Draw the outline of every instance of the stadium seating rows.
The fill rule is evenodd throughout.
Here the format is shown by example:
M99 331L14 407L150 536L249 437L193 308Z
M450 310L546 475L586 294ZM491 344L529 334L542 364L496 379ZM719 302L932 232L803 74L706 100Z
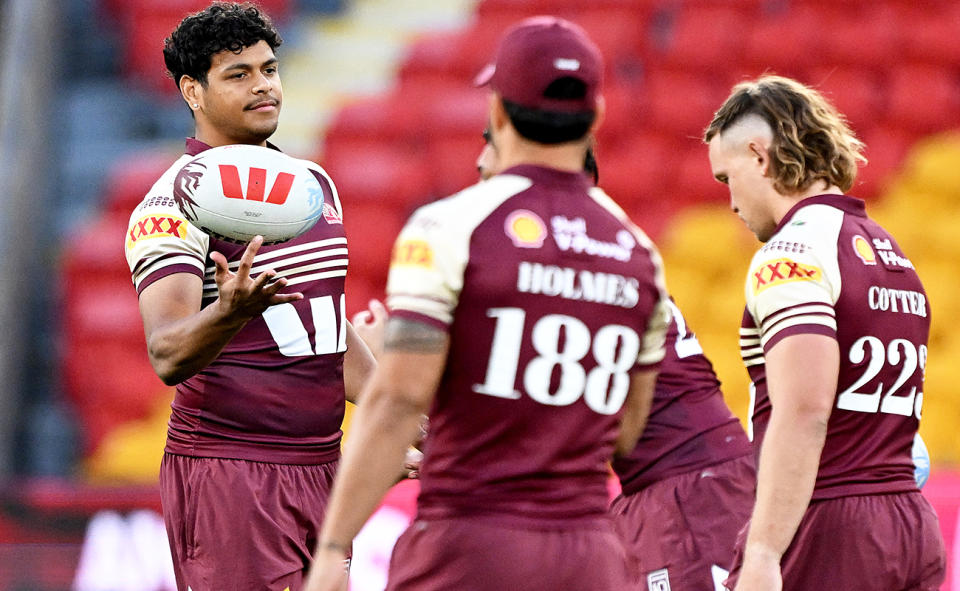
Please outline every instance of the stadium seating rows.
M700 136L714 109L737 80L769 71L795 76L826 91L865 141L870 162L852 193L871 200L883 191L912 143L929 133L957 126L960 110L960 4L945 0L917 3L904 0L837 0L828 4L811 0L523 0L482 0L469 29L423 37L410 47L391 92L349 103L336 115L314 155L334 177L343 200L351 245L348 313L364 308L369 297L382 297L391 239L414 207L473 182L486 112L486 93L469 86L507 25L525 16L543 13L562 14L580 22L599 43L608 60L607 85L608 117L597 140L602 184L656 240L686 205L726 203L726 191L711 178ZM103 259L95 250L117 253L126 215L172 158L165 154L137 154L112 169L102 221L81 231L78 241L92 247L68 253L62 271L70 284L89 288L90 296L69 299L65 328L67 385L89 428L89 448L95 448L111 421L145 415L149 399L168 394L146 365L136 306L98 296L96 288L130 295L129 278L122 258ZM125 27L129 75L149 87L174 92L173 84L159 79L158 46L184 12L204 6L207 0L100 0L104 11L119 15ZM131 374L90 381L90 364L93 359L123 359ZM296 9L289 0L259 0L277 19L290 18ZM103 271L97 286L84 284L91 268ZM119 398L136 403L114 409ZM114 351L108 342L129 344Z

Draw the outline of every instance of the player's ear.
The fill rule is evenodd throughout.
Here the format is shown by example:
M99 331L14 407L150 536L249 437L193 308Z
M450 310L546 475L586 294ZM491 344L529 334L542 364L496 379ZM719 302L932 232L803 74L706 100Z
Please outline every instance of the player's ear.
M501 130L509 121L509 117L503 104L502 99L498 93L491 93L490 98L489 120L491 129Z
M752 157L760 168L762 176L767 176L770 168L770 159L769 152L766 145L757 140L753 140L748 143L748 149Z
M605 98L602 95L597 98L596 111L595 117L589 131L590 135L594 135L604 121L606 110Z
M195 111L201 103L201 83L193 77L186 75L182 75L179 81L179 85L181 94L191 111Z

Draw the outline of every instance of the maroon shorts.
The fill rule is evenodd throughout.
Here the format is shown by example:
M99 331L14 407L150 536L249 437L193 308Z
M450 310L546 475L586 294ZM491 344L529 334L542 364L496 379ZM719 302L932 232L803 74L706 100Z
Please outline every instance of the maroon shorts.
M721 589L734 555L734 546L737 534L749 519L754 500L756 478L753 455L749 455L705 468L663 479L631 495L616 497L609 509L615 520L615 525L641 577L631 588L646 591L664 589L706 591Z
M555 591L621 591L626 588L630 577L624 550L609 521L601 519L580 527L573 525L559 529L536 529L489 522L480 517L470 518L414 521L396 543L391 559L387 591L485 591L494 590Z
M161 464L160 479L163 514L172 553L177 586L180 591L264 590L264 591L298 590L309 566L338 461L317 465L290 465L226 459L189 457L166 453Z
M854 496L814 502L807 510L792 542L781 560L783 591L804 591L812 589L841 589L845 591L937 591L945 579L946 556L938 519L933 509L919 491L894 494ZM734 588L742 563L742 551L747 531L746 526L738 537L735 565L726 584L729 589Z

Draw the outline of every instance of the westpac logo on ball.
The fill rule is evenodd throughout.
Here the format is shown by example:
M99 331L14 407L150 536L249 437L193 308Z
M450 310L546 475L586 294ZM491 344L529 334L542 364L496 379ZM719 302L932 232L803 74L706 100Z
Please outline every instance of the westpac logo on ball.
M229 145L206 150L185 164L177 175L174 185L174 199L179 209L190 222L213 237L233 242L244 243L261 234L266 244L288 241L310 229L323 216L325 195L334 195L335 188L329 178L320 169L316 175L304 162L269 148L246 145Z

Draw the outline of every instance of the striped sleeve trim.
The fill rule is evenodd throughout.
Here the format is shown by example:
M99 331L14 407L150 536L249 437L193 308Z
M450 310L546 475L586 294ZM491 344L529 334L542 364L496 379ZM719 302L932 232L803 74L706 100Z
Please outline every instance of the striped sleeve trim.
M426 317L445 326L451 325L453 318L452 310L454 306L450 302L431 297L400 293L390 295L387 299L387 305L392 314L401 314Z
M197 266L192 264L175 264L171 263L160 268L148 274L144 274L137 284L135 285L138 295L142 293L149 285L165 277L179 273L186 273L195 275L202 278L202 274Z
M817 304L801 304L784 308L766 317L761 324L761 334L765 334L783 320L803 315L818 316L822 315L835 318L835 313L833 307L826 304L815 303Z
M818 334L836 339L836 329L825 325L807 324L801 324L781 330L767 341L764 347L767 352L779 342L787 337L799 334Z
M450 324L439 320L432 316L409 310L402 309L391 312L391 317L397 317L420 322L441 330L448 333L450 329Z
M769 330L764 332L761 342L764 350L768 351L779 338L775 339L781 333L789 329L791 334L811 333L816 334L827 334L835 337L837 328L835 317L823 315L803 315L784 319Z

